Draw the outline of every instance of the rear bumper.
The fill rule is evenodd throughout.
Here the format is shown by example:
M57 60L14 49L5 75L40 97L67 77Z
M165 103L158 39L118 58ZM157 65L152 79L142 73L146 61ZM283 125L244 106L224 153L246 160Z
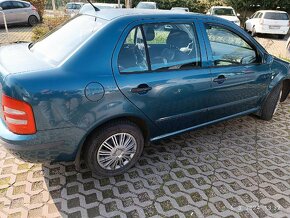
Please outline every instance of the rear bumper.
M4 147L8 151L15 156L25 161L32 162L42 162L65 161L70 161L74 160L76 155L80 140L79 138L81 131L74 128L69 128L52 130L40 131L33 135L18 135L13 133L8 130L2 120L0 118L0 146Z
M265 34L269 34L282 35L286 35L288 33L289 27L281 27L278 29L270 29L269 26L257 26L256 28L256 32L258 33Z

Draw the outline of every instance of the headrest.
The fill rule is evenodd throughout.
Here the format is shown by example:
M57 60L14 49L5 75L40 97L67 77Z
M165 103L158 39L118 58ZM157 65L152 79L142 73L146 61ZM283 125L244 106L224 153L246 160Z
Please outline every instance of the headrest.
M185 31L181 30L172 30L169 34L167 40L167 45L172 46L174 46L178 48L187 47L191 41L190 37L189 36Z
M154 27L148 26L145 30L146 39L147 41L151 41L155 39L155 34Z

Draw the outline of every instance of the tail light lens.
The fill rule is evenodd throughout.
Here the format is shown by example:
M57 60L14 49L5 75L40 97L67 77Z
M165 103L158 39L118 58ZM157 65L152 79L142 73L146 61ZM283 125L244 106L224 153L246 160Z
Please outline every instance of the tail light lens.
M264 22L264 19L260 19L259 22L261 24L265 23Z
M32 10L37 11L37 8L32 5Z
M4 117L4 119L9 130L14 133L22 135L32 134L36 133L36 129L33 111L31 107L28 103L14 99L5 95L2 95L2 106Z

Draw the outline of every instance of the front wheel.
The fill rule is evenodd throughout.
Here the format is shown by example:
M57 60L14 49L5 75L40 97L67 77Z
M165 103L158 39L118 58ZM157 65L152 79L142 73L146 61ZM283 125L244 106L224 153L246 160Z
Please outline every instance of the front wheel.
M98 130L90 137L85 145L84 156L86 162L89 168L99 176L100 178L114 176L118 175L123 174L133 166L135 165L142 153L144 145L144 138L142 133L139 127L135 124L126 120L122 121L114 122L104 126L102 129Z
M273 89L264 102L262 106L260 118L268 121L272 119L274 114L276 113L279 106L280 101L282 94L282 83L280 83L280 84L273 88Z

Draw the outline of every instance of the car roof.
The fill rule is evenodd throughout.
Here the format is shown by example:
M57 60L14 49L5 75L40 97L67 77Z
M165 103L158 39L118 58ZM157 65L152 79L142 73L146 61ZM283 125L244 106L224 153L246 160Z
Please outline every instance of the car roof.
M262 12L263 13L268 12L281 13L288 13L284 11L274 10L260 10L256 12Z
M156 2L152 2L140 1L142 2L138 2L141 3L152 4L156 4Z
M184 18L203 17L201 16L209 17L209 16L201 14L191 12L186 14L185 13L169 10L161 10L151 9L153 10L147 9L111 9L109 10L101 10L96 12L92 10L88 11L86 11L82 14L85 14L98 17L107 20L113 20L122 17L137 17L144 16L144 17L152 19L157 18Z
M82 2L68 2L70 3L66 3L69 4L86 4Z
M15 2L13 1L26 3L28 4L32 4L30 2L21 0L0 0L0 3L10 1Z

